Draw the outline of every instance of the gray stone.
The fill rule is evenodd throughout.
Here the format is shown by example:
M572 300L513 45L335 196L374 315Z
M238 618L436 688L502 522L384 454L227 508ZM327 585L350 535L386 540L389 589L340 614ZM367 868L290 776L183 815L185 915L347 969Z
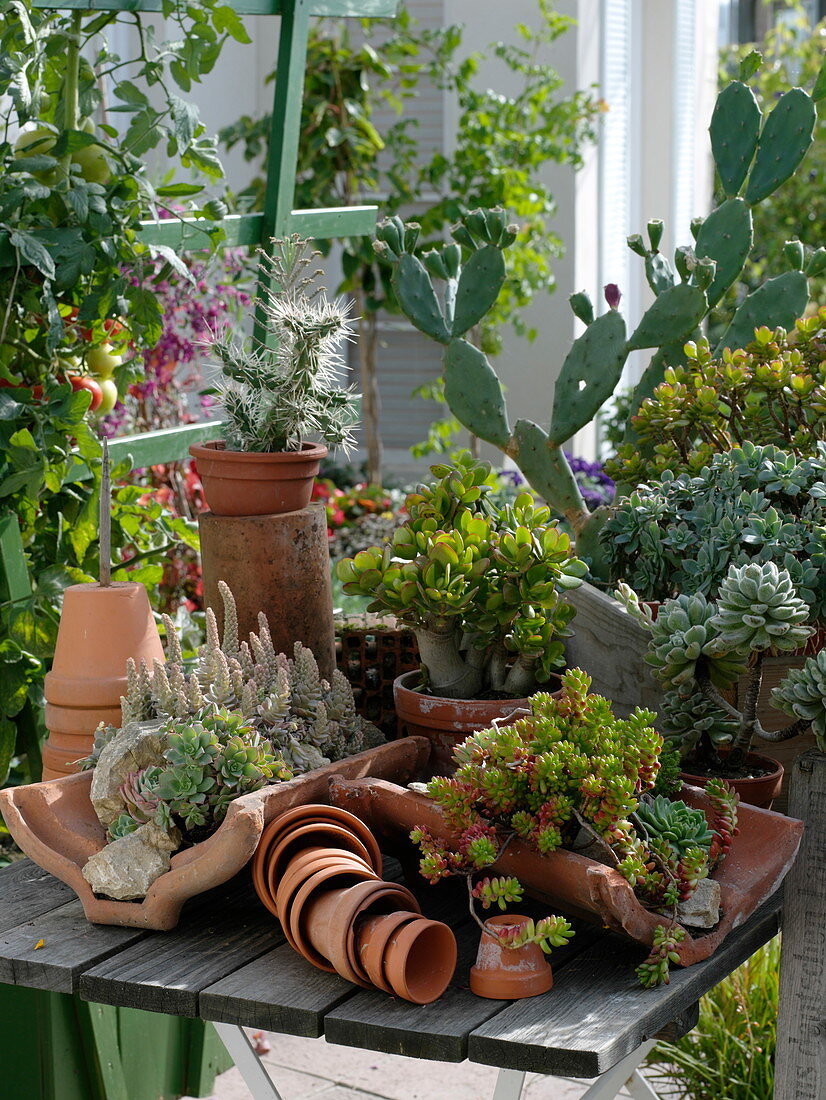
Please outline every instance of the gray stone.
M169 833L151 821L131 833L111 842L89 859L83 869L82 874L95 893L117 900L132 900L144 897L154 881L169 870L171 855L181 844L180 832L174 827Z
M677 920L682 924L696 928L713 928L718 922L720 913L721 895L719 883L712 879L707 878L700 881L697 887L690 897L679 905L677 911Z
M93 774L90 796L99 820L106 828L127 808L119 790L130 772L161 763L167 743L166 736L160 732L160 724L156 721L129 723L105 746L101 753Z

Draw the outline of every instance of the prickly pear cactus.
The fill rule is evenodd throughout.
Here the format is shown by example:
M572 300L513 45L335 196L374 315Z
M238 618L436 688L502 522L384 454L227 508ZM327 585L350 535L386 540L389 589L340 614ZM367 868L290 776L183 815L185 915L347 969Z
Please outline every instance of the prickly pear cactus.
M335 669L331 683L321 678L313 653L297 641L292 657L275 653L265 614L259 614L259 630L246 641L239 641L235 601L227 584L218 582L224 605L224 636L220 638L214 613L207 609L207 637L192 671L186 671L174 624L166 616L167 662L156 661L152 670L129 661L127 695L121 700L123 723L171 718L183 721L222 710L236 712L272 743L290 769L299 773L348 756L384 740L377 728L357 714L351 687L342 673Z
M606 286L607 311L598 316L586 292L575 293L569 302L586 329L573 343L557 379L546 425L509 418L503 386L487 356L467 338L496 300L507 278L503 252L516 240L516 232L501 209L472 211L452 230L452 242L419 254L419 226L393 217L379 226L375 250L392 264L394 286L402 311L419 330L443 345L445 396L452 413L468 430L514 459L534 488L569 521L576 535L579 555L588 557L597 576L603 572L597 535L605 512L589 513L562 451L562 444L593 419L619 383L629 353L650 348L654 353L630 404L634 411L662 380L666 368L684 363L683 344L702 335L702 323L742 271L753 244L752 207L766 199L798 169L812 141L821 80L812 96L799 88L782 95L765 117L746 81L756 67L751 61L741 72L742 79L731 83L719 94L710 125L712 152L727 198L714 212L692 224L693 244L677 248L672 262L659 249L664 227L659 219L648 223L648 244L639 234L628 239L629 248L641 257L655 299L630 334L619 311L619 288ZM800 242L789 242L785 257L790 269L769 279L742 302L716 350L748 344L758 326L791 328L808 303L808 279L826 264L821 249L806 262ZM635 439L629 422L626 439Z

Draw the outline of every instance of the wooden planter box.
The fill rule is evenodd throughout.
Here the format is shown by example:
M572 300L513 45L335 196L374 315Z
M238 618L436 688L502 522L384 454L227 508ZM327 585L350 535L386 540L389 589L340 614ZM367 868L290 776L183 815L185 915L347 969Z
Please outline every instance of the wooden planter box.
M587 582L567 595L578 611L571 627L576 632L565 647L568 667L581 667L592 676L592 691L613 700L615 713L625 717L637 706L643 706L659 713L664 691L645 661L650 635L616 600ZM768 730L780 729L790 720L771 705L771 690L779 684L791 668L801 667L806 657L802 654L767 658L758 708L759 721ZM788 784L792 761L801 753L815 746L814 734L808 733L777 744L761 741L755 747L755 751L771 756L784 766L786 773L781 794L775 802L775 809L785 813L788 805ZM731 696L735 706L746 686L745 677Z

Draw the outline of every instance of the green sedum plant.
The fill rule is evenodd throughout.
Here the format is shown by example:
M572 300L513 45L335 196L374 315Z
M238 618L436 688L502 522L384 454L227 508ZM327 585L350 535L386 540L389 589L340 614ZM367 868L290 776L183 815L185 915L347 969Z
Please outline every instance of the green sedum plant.
M321 678L313 653L297 641L292 658L275 653L265 614L259 614L259 630L246 641L239 641L236 606L229 587L222 580L218 583L224 606L224 634L221 640L213 610L206 609L207 638L192 669L185 664L174 625L165 615L167 662L156 662L151 671L143 664L128 663L127 695L121 700L123 723L159 720L188 726L194 718L202 722L204 714L231 712L264 739L293 772L304 772L358 752L383 740L377 728L357 714L350 684L339 670L334 670L331 683ZM96 739L95 749L85 764L93 766L104 744L116 731L111 729ZM175 752L195 754L197 764L200 742L196 737Z
M391 546L370 548L337 564L337 573L346 593L373 597L368 610L390 612L415 630L429 688L439 697L474 698L490 691L519 696L528 695L564 662L564 641L575 609L562 598L565 591L578 585L587 567L572 554L570 539L551 520L550 509L522 493L512 503L496 506L491 503L490 464L477 462L464 452L453 465L437 464L431 467L436 481L419 487L406 498L407 521L396 529Z
M798 595L807 602L812 620L826 622L826 443L818 443L815 454L802 458L776 448L748 443L715 456L698 474L674 476L666 470L661 479L640 486L626 498L618 501L603 530L602 540L612 582L627 582L641 599L659 601L677 594L715 597L731 565L772 562L790 573Z
M322 441L349 452L353 444L357 395L338 384L344 365L339 346L353 336L345 304L328 302L316 279L322 272L308 270L317 255L307 242L296 236L275 242L272 256L261 250L259 272L262 302L267 331L265 341L248 350L229 333L219 334L209 343L222 368L221 401L227 417L226 445L233 450L270 453L300 450L306 441Z
M779 98L765 117L746 81L755 67L746 62L740 80L731 82L719 95L710 125L712 152L727 199L706 218L692 223L693 244L677 248L673 263L658 250L664 229L661 220L648 223L648 245L637 235L628 239L629 247L642 258L655 299L630 335L618 310L621 294L615 285L606 286L607 311L598 316L587 294L573 294L570 305L586 329L573 343L557 379L547 427L523 418L511 424L502 385L487 357L466 339L497 301L506 279L503 251L513 244L517 232L501 209L472 211L452 229L452 242L419 257L415 255L419 226L393 217L378 228L377 253L392 264L394 288L401 309L418 329L444 346L445 397L450 410L467 429L513 458L536 491L571 523L581 554L590 558L595 573L603 573L597 534L606 510L588 511L562 449L564 442L591 420L614 392L630 352L656 349L631 402L634 411L663 379L666 368L682 365L686 340L697 339L706 316L739 275L753 246L752 208L760 204L797 170L812 142L816 114L815 99L826 93L826 82L818 80L812 96L797 87ZM799 242L786 251L788 270L768 280L744 300L721 338L717 349L743 347L758 325L791 327L808 303L808 277L826 268L826 249L820 248L808 261ZM434 287L443 283L441 297Z
M658 798L651 809L643 808L646 795L655 785L663 739L653 726L654 714L639 708L627 719L616 719L606 698L589 694L590 676L578 669L565 672L559 697L540 692L531 699L531 713L508 726L491 728L472 735L454 749L455 776L432 778L427 791L443 810L448 824L459 837L454 843L435 838L426 828L417 827L410 836L421 849L420 873L432 883L454 873L467 876L471 897L480 899L485 907L521 900L522 888L515 878L484 878L473 887L472 876L494 865L511 838L517 836L545 854L572 844L581 827L597 841L646 906L670 912L673 925L677 905L727 852L736 826L736 799L722 786L715 792L714 819L705 830L681 802L669 813Z
M170 718L160 727L167 744L160 763L130 773L119 791L127 808L109 827L109 837L116 840L152 820L168 833L176 826L191 840L202 840L219 826L233 799L269 784L292 778L292 772L268 742L239 714L223 710L207 712L187 725Z
M764 326L755 330L754 340L744 348L713 353L706 338L685 344L685 365L666 368L664 380L643 403L631 422L638 441L622 444L617 455L605 466L611 478L629 486L661 477L665 473L699 475L717 454L750 442L757 445L774 445L801 458L815 456L818 443L826 440L826 306L815 315L797 320L791 333L780 327L773 331Z

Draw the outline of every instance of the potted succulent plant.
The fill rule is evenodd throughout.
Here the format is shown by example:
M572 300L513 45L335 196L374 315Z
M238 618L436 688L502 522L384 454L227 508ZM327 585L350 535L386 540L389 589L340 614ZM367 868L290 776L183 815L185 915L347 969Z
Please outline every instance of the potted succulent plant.
M813 657L790 683L785 682L773 693L773 701L787 711L797 701L796 721L779 730L766 731L757 712L767 655L800 650L811 634L808 604L798 595L790 573L771 562L753 561L741 566L731 565L714 600L710 601L701 593L681 595L660 605L656 618L625 585L619 591L629 609L652 633L647 659L658 679L668 688L662 715L662 731L677 743L684 761L684 778L691 783L704 784L710 775L722 775L738 790L743 800L768 808L780 789L784 768L776 761L753 752L758 739L772 743L785 741L809 729L818 712L812 708L812 677L820 667ZM740 710L722 694L743 677L748 680Z
M407 520L396 529L391 545L369 549L339 563L336 569L346 591L374 597L368 610L388 612L415 630L423 667L422 672L407 673L395 680L394 691L397 713L410 732L429 735L434 742L434 767L449 767L453 746L469 732L527 707L526 699L564 663L564 641L574 612L563 593L578 585L587 567L572 554L570 538L551 521L550 510L525 493L501 508L490 503L490 466L463 454L452 464L433 465L434 481L407 495Z
M328 301L316 281L320 271L309 271L316 255L305 240L294 237L275 242L272 257L262 250L259 277L267 334L265 341L249 349L226 333L216 335L210 346L220 364L223 376L221 399L226 419L226 439L191 445L190 454L196 459L207 503L214 514L225 516L255 516L297 511L309 504L314 479L329 445L348 449L352 444L357 395L339 385L339 373L343 365L339 345L353 337L345 304Z

